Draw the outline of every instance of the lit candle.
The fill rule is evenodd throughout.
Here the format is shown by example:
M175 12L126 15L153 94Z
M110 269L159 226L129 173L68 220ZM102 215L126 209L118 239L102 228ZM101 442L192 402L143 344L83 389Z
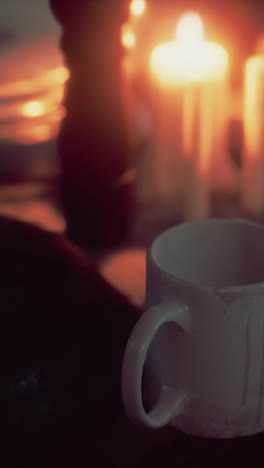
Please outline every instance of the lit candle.
M224 151L221 141L226 141L226 131L225 127L227 120L226 107L222 104L228 102L228 57L224 48L215 43L203 40L203 22L198 14L190 12L186 14L180 19L176 33L176 40L156 47L151 54L150 64L154 85L154 91L157 106L156 115L156 147L157 151L156 166L156 171L161 190L169 192L176 183L179 190L185 189L185 219L200 219L208 217L210 213L210 192L213 167L213 156L218 159L217 154L221 142L221 152Z
M247 213L257 216L264 216L264 55L257 55L248 59L245 66L244 96L243 115L244 139L242 165L242 177L241 198L242 206Z

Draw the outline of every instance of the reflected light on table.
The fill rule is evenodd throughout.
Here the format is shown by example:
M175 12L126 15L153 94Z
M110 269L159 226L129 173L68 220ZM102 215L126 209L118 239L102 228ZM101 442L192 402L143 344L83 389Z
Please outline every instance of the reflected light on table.
M65 115L65 110L62 103L64 92L64 86L69 77L69 73L66 67L61 66L54 69L45 71L38 76L31 78L12 81L0 84L0 100L1 104L0 113L0 139L3 141L12 141L18 143L31 144L46 141L55 137L58 131L60 122Z
M102 275L111 285L119 290L123 294L129 298L136 306L143 307L145 299L145 288L146 266L146 249L128 249L115 252L104 259L100 265L100 271Z

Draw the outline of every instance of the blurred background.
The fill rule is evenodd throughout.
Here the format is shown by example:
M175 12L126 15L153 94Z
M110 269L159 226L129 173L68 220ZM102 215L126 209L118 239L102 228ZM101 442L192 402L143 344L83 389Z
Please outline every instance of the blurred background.
M63 66L63 58L59 49L60 29L51 13L48 1L27 1L23 3L15 1L11 4L1 1L0 8L1 17L0 26L0 82L1 124L0 131L1 143L7 146L1 150L1 170L2 176L17 163L23 165L23 154L13 151L13 154L5 158L5 152L10 150L9 144L19 144L32 145L50 140L57 134L58 124L64 114L60 105L63 97L63 85L66 80L66 70ZM27 146L28 153L31 147Z
M59 167L56 146L56 139L60 123L64 113L62 102L64 91L63 87L69 73L63 65L64 60L59 48L61 30L50 10L49 2L40 0L27 0L23 2L16 0L10 2L0 1L0 212L24 218L55 229L64 229L64 222L57 217L57 211L46 200L51 186L56 187L51 183L58 179Z
M171 0L91 1L80 1L80 9L75 18L75 28L79 18L82 62L87 64L87 94L90 76L101 73L104 68L96 65L108 60L107 47L102 47L103 27L94 32L94 38L87 33L87 57L83 54L86 48L85 23L90 32L92 15L97 8L96 21L108 31L110 22L120 41L116 55L109 68L109 76L104 76L106 93L111 93L107 85L114 67L119 67L121 79L117 89L116 110L121 103L123 112L117 117L114 104L111 108L112 119L122 123L119 136L127 132L129 151L129 162L122 167L121 179L133 183L136 215L132 220L127 237L145 245L161 230L180 221L215 216L240 216L262 221L264 212L264 179L262 142L264 81L264 19L262 2L241 0L214 2L208 0L184 1ZM11 214L61 232L68 228L60 190L63 158L58 153L57 140L60 127L66 116L64 102L72 64L65 59L65 43L61 42L63 27L55 18L48 0L13 0L9 2L1 0L0 5L0 212ZM193 79L179 82L177 76L172 86L160 85L159 73L150 68L150 58L153 50L162 44L174 41L176 28L183 15L191 11L197 13L203 26L204 41L210 41L222 47L228 59L224 69L220 70L216 80L206 77L203 82ZM191 156L188 163L180 141L192 120L189 138L192 146ZM87 182L100 187L100 168L105 163L95 156L98 167L95 184L93 175L84 172ZM204 176L199 158L210 158L210 167ZM246 61L257 58L250 70L250 78L246 77ZM107 122L98 114L103 126L110 125L109 109L105 108ZM218 114L221 121L216 130L210 121ZM112 150L104 157L111 163L115 142L111 140ZM176 164L176 160L185 161L183 172ZM89 212L89 203L84 202L80 210ZM99 198L97 212L103 212ZM75 67L72 79L78 74ZM89 109L89 101L82 104ZM78 174L74 183L78 186ZM77 0L74 9L78 11Z

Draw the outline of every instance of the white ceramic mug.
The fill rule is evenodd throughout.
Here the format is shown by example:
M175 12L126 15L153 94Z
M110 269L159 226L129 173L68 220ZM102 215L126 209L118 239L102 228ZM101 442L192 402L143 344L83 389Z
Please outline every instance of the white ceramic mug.
M152 428L158 428L168 424L189 434L208 437L228 438L253 434L264 430L264 227L248 221L224 219L212 219L181 224L161 234L153 243L148 252L147 263L146 310L139 319L128 341L124 356L122 372L122 392L125 409L129 418L139 424ZM145 396L144 404L142 392Z

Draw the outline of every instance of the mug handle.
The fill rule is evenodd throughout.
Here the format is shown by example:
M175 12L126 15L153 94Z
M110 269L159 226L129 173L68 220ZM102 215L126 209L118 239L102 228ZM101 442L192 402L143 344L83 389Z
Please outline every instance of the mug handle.
M149 347L159 328L166 323L171 322L177 325L182 332L189 332L191 321L190 312L187 306L176 303L169 304L161 304L152 307L144 312L136 324L131 334L127 343L124 355L122 367L122 397L127 416L135 423L154 429L160 428L165 425L176 416L184 413L186 408L187 396L184 390L177 390L163 384L158 401L148 414L143 407L142 394L142 378L144 365Z

